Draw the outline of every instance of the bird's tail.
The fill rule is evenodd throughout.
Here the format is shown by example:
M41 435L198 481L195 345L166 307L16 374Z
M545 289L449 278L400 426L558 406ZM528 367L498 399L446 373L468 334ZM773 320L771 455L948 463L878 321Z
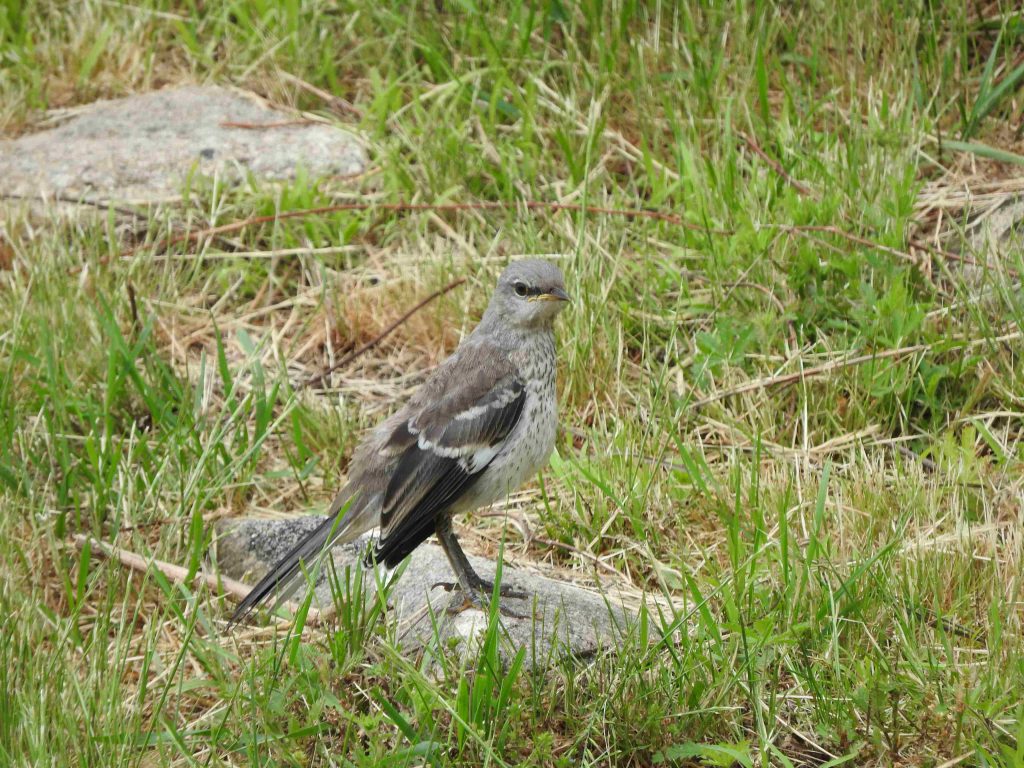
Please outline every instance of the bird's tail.
M249 614L270 597L276 595L275 609L289 599L306 581L306 573L313 575L313 571L322 555L328 551L333 544L352 540L365 531L359 525L353 525L359 516L347 513L352 499L348 499L342 507L340 496L333 506L341 506L341 509L332 509L327 519L292 548L249 592L239 604L228 622L229 629L237 623L245 619Z

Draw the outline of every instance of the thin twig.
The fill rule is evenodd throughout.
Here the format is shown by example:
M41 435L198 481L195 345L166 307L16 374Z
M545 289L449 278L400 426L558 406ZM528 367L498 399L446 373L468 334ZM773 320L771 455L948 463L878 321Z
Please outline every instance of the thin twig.
M598 556L582 550L570 544L540 536L533 535L527 543L537 542L546 546L563 550L579 556L619 578L626 578L616 568L604 561Z
M117 561L137 572L146 573L154 568L174 583L188 583L188 569L183 567L154 558L147 558L125 549L112 546L87 536L79 534L73 537L75 545L81 551L88 542L92 552ZM194 578L194 582L202 582L214 590L222 590L226 594L242 600L251 589L246 585L228 577L202 573L197 573Z
M962 754L945 761L935 768L953 768L971 757L975 756L976 752L973 749Z
M361 110L345 99L330 93L296 76L279 69L279 74L283 79L312 94L317 96L326 102L337 112L347 112L353 115L359 119L363 118L364 114Z
M922 469L929 473L935 472L938 468L937 462L929 458L921 456L906 446L901 444L896 444L895 447L899 453L908 458L915 460L921 464Z
M916 247L947 259L960 262L981 269L992 269L991 265L981 263L972 257L939 248L930 244L919 238L911 238L910 245ZM1020 273L1013 267L1004 262L1000 267L1015 277L1020 277Z
M737 132L737 134L751 150L765 161L772 169L776 173L803 195L807 196L816 197L814 191L808 186L792 177L779 162L767 154L760 146L754 138L743 132Z
M664 222L690 230L720 236L734 235L733 230L711 228L685 221L677 215L651 209L619 209L588 205L542 201L482 201L471 203L379 203L375 202L353 203L342 203L307 209L301 209L254 217L213 227L188 232L161 240L150 246L140 245L122 252L121 257L126 258L148 247L159 250L181 242L194 242L205 238L239 231L250 226L315 215L348 211L376 210L398 212L446 212L511 210L515 209L582 212L597 215L621 216L632 219L642 218ZM764 226L797 235L808 236L812 233L832 234L859 245L892 255L916 264L920 261L911 254L851 233L833 225L804 225L770 224ZM106 258L100 260L100 264L106 263Z
M29 195L6 192L0 192L0 198L38 202L57 202L83 206L94 207L101 210L108 210L138 219L144 219L148 218L146 213L129 208L83 197L76 197L64 195L58 193L48 194L44 193Z
M418 203L344 203L314 208L289 211L263 216L254 217L165 239L152 246L155 251L184 241L193 242L209 236L235 232L249 226L314 215L347 211L378 210L400 212L420 212L424 211L441 212L503 210L517 209L583 212L594 214L622 216L628 218L644 218L662 221L691 230L726 236L734 233L730 230L714 229L684 221L681 217L660 211L641 209L614 209L587 205L541 201L501 202L495 200L471 203L422 204ZM130 256L146 246L140 246L124 252L121 256Z
M778 224L776 225L769 225L781 231L799 235L804 235L810 233L820 233L831 234L842 238L859 245L892 255L915 264L920 261L911 254L851 233L833 225L794 225Z
M274 259L293 256L310 256L333 255L355 253L365 250L365 246L355 244L338 246L281 248L280 249L202 253L160 254L149 257L149 262L172 261L183 261L204 259L211 261L217 260L252 259Z
M786 386L811 377L825 374L877 360L893 359L931 349L931 344L920 344L888 350L830 362L814 367L788 374L761 378L730 389L719 392L694 402L690 407L697 408L728 397L771 387Z
M466 278L459 278L426 297L392 323L366 344L351 352L322 372L314 376L305 383L305 387L310 388L323 383L326 377L334 371L350 363L374 347L417 312L431 302L466 282Z
M147 573L152 569L157 570L173 583L184 584L188 583L188 569L156 558L147 558L128 550L112 546L81 534L77 534L73 538L76 548L82 551L88 542L92 553L118 561L132 570L142 573ZM225 595L241 600L249 594L251 587L230 577L203 573L196 573L192 583L204 583L213 590L222 590ZM332 616L335 610L332 605L322 611L310 606L305 621L304 627L314 627ZM294 614L297 610L297 605L291 600L283 604Z

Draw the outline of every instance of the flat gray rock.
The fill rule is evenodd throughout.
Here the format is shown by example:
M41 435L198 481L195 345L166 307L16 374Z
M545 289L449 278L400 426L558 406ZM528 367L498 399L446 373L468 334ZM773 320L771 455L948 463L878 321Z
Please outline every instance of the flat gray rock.
M584 659L603 649L615 648L632 615L610 598L572 585L505 566L501 582L527 592L528 599L502 598L502 641L499 651L506 664L520 648L526 648L526 665L532 668L545 668L566 654ZM487 623L487 615L473 607L451 615L446 609L463 605L459 592L449 593L434 584L455 580L443 550L431 541L414 550L390 593L389 606L395 613L402 649L409 653L454 646L469 654L474 650ZM223 520L216 522L216 559L221 574L252 585L293 546L325 518L318 516L305 516L287 520ZM343 579L348 567L351 572L361 568L361 558L369 538L333 548L332 554L336 573ZM333 605L330 585L323 573L316 589L315 603L321 608ZM485 580L494 578L495 564L482 558L470 556L473 567ZM363 582L368 598L377 592L374 572L366 571Z
M207 86L190 86L156 91L90 105L56 128L0 142L0 192L37 198L59 196L94 200L159 201L178 196L188 173L215 174L234 182L251 173L259 178L274 180L292 178L300 165L315 177L332 175L349 176L366 170L366 152L351 134L326 124L296 123L293 115L270 109L253 97L232 90Z

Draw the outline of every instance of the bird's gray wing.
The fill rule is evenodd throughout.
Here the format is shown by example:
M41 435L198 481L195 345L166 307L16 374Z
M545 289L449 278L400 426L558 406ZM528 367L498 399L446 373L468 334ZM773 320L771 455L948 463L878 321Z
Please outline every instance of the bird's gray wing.
M381 513L381 535L374 554L377 561L393 567L434 532L436 520L473 486L486 468L500 452L522 415L526 392L524 383L512 370L506 358L487 351L470 349L437 374L410 404L409 416L396 427L387 444L387 449L397 454L383 499Z

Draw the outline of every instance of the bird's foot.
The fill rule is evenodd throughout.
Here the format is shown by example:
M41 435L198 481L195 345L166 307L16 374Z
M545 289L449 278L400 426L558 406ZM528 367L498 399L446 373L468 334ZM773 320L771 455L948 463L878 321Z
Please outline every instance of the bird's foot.
M457 583L447 582L436 582L432 588L442 587L447 593L457 589L464 599L461 604L452 604L445 610L450 615L456 615L470 609L475 609L487 614L489 610L491 597L493 593L493 584L481 580L481 583L474 588L467 590ZM526 592L513 589L510 585L503 585L499 591L499 596L517 599L522 599L528 596ZM504 606L499 602L498 609L500 614L506 618L525 619L530 617L512 611Z
M527 592L520 590L509 584L500 585L498 593L500 597L505 597L515 599L525 599L529 597ZM495 583L481 579L477 588L482 592L488 595L493 595Z
M511 585L507 584L500 585L498 593L500 597L505 597L515 599L525 599L529 597L528 593L522 590L517 589ZM473 585L473 591L480 593L486 596L493 595L494 589L494 583L481 579L478 583ZM446 592L450 592L456 589L462 589L460 584L453 582L437 582L431 586L433 588L442 587Z

